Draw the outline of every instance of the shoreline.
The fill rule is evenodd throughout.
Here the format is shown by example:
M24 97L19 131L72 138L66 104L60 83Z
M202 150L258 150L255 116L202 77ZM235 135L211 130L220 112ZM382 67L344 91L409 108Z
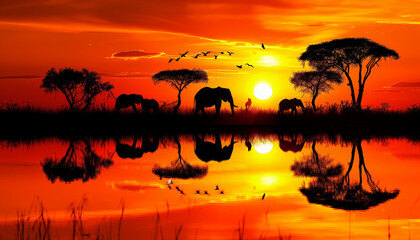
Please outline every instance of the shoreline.
M66 137L78 136L107 137L148 133L161 135L184 134L203 132L227 132L250 133L259 132L282 133L298 133L307 135L326 134L350 136L405 136L416 139L420 139L420 129L417 125L420 121L420 111L410 112L355 112L330 114L326 113L301 113L296 116L290 115L279 116L276 112L261 111L257 112L240 111L231 117L229 113L223 112L217 119L212 113L206 116L181 113L177 115L162 113L158 115L152 115L117 113L108 111L76 112L13 111L0 111L0 117L2 123L0 138L41 138L53 136Z

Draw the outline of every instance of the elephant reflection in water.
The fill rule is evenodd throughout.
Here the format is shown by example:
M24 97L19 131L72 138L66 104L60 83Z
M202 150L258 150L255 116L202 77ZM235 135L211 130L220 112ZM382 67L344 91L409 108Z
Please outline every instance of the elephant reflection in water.
M234 134L232 134L231 140L229 145L222 147L222 144L219 132L215 137L215 143L211 142L205 141L205 134L200 138L197 133L194 138L195 142L195 146L194 150L197 157L204 162L208 162L213 160L219 162L230 159L232 154L234 145L237 142L234 142Z
M297 143L297 134L295 134L291 136L291 140L285 140L285 139L284 135L279 135L279 144L280 148L283 152L287 152L290 151L296 153L302 151L303 148L305 143L305 139L304 141L303 139L301 143Z
M315 203L339 209L350 210L365 210L397 197L399 193L398 189L391 191L387 191L380 188L372 179L371 175L367 169L364 158L360 138L353 143L350 162L347 171L343 175L343 168L341 164L331 165L332 160L319 156L315 149L316 140L313 141L312 149L313 155L308 157L299 162L295 162L290 169L298 176L303 176L314 177L315 179L309 183L309 186L304 186L299 189L302 194L305 195L310 203ZM359 156L359 182L351 183L349 175L353 166L356 148ZM364 188L363 183L363 171L365 172L368 188Z
M114 162L109 158L104 158L97 155L93 150L91 146L91 142L86 140L81 140L77 141L71 140L69 146L64 156L59 160L48 157L41 163L44 172L50 181L53 183L58 179L66 183L81 179L84 183L91 179L95 179L100 173L102 168L109 168Z
M128 158L133 159L140 158L144 155L142 154L149 152L153 153L154 152L158 149L159 145L159 139L157 136L153 136L151 141L148 136L143 136L142 139L142 143L140 148L136 146L138 137L136 136L133 141L134 142L130 145L126 144L120 142L120 138L119 137L116 141L116 149L117 155L121 158L125 159Z

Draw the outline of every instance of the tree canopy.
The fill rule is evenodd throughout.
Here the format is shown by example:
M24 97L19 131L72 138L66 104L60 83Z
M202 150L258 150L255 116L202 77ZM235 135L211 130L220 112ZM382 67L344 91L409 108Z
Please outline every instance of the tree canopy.
M105 91L110 91L114 86L108 82L102 82L100 76L96 72L85 69L81 71L70 68L65 68L58 71L52 67L46 74L46 75L42 81L41 88L44 88L45 93L59 92L63 93L72 111L79 110L84 111L90 108L94 102L95 97Z
M188 70L190 69L180 69L178 70L165 70L158 73L152 76L152 79L156 85L161 82L167 82L174 88L178 90L178 100L177 104L174 108L174 112L177 112L181 104L181 93L189 84L194 83L208 83L208 75L204 70L196 69Z
M49 180L53 183L58 179L63 182L70 182L81 179L84 183L91 179L95 179L100 173L102 168L109 168L113 163L112 159L99 156L93 151L90 141L84 140L76 142L72 140L69 144L69 146L65 154L61 159L48 157L41 163L43 170Z
M399 59L399 54L395 51L366 38L344 38L342 39L338 39L308 46L306 50L298 59L303 63L308 62L308 64L318 70L336 70L342 73L346 76L351 92L352 104L359 109L361 109L361 103L366 81L370 75L373 68L380 60L388 58ZM358 94L356 98L353 80L350 71L352 67L356 67L358 71L357 84L358 82ZM363 66L366 69L363 71Z
M178 148L178 158L171 162L171 166L164 167L158 166L160 165L155 164L152 170L154 174L160 177L170 178L191 179L189 178L197 179L202 178L206 176L208 172L208 166L204 165L205 166L193 165L189 164L181 155L181 145L179 141L178 136L174 136L174 141Z
M313 153L312 156L306 157L302 161L296 162L292 165L291 169L296 176L306 176L315 178L307 184L305 184L299 189L302 194L306 196L309 202L320 204L334 208L348 210L365 210L397 197L399 193L398 189L388 191L379 187L377 183L373 181L372 177L366 166L361 145L361 139L353 143L349 165L345 173L344 172L341 164L333 165L331 160L323 157L319 157L315 148L316 140L313 141L312 149ZM359 182L353 182L350 178L350 173L353 168L356 149L359 157ZM368 188L364 188L363 179L366 179ZM367 177L363 177L363 171Z
M331 89L333 89L332 84L341 84L343 80L341 74L334 71L327 70L323 71L317 71L295 72L292 78L290 78L290 82L294 85L294 88L304 93L308 93L312 95L312 105L315 112L316 110L315 101L318 95L323 92L327 92Z

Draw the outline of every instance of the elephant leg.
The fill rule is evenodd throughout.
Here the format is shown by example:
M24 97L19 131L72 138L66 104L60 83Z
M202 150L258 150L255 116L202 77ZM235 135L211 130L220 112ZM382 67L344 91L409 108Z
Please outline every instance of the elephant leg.
M221 107L221 102L215 105L216 110L216 114L215 117L217 118L219 116Z

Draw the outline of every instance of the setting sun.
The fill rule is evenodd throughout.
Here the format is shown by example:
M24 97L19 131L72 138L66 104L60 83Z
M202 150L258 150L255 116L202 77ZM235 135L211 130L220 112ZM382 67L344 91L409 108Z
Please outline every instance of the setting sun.
M265 83L259 83L254 89L254 96L259 99L262 100L266 100L270 98L272 96L273 92L272 88L267 84Z

